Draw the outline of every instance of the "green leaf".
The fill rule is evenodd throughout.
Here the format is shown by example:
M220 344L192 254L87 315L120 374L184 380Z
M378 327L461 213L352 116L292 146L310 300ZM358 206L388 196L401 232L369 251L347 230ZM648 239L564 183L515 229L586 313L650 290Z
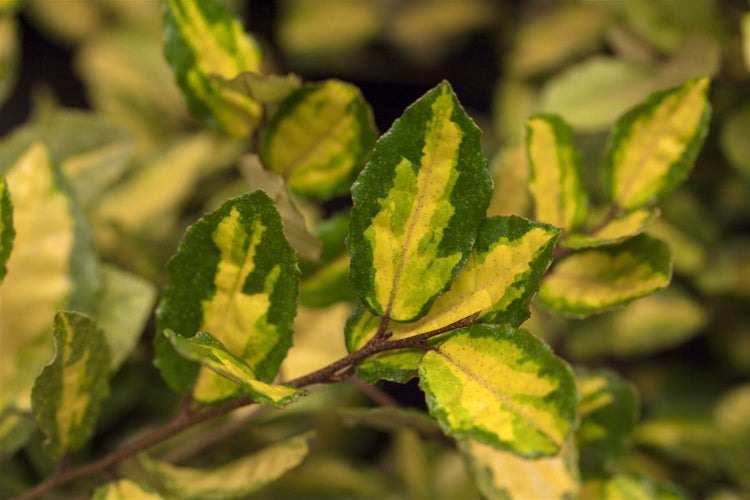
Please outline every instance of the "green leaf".
M15 236L15 231L13 225L13 208L7 183L4 177L0 175L0 283L1 283L7 271L6 264L9 258L13 244L13 240Z
M747 131L750 130L750 103L747 103L737 109L733 110L723 118L720 139L720 143L723 152L729 163L748 179L750 179L750 144L746 141L747 135ZM746 14L749 23L748 30L750 33L750 14Z
M744 13L741 18L740 24L742 37L742 44L744 60L746 68L750 71L750 13Z
M502 215L524 215L528 213L531 205L531 200L528 190L528 183L529 173L528 160L525 146L520 144L500 149L491 161L490 166L495 186L487 212L487 216Z
M635 107L618 120L611 134L607 151L605 174L605 186L608 197L618 208L628 211L651 204L684 180L691 169L698 152L707 134L710 108L707 98L709 79L704 77L691 80L678 87L653 94L646 102Z
M35 382L32 393L32 408L39 425L48 437L50 453L59 459L66 451L79 449L92 436L102 402L109 396L110 353L106 340L92 318L75 312L60 312L55 316L54 335L56 352L53 361L45 367Z
M10 95L17 81L19 68L21 50L20 33L16 17L9 12L3 12L3 8L0 4L0 105L3 105L6 100Z
M535 204L535 220L573 231L585 220L587 208L587 195L581 177L581 163L580 156L573 143L573 134L568 124L559 117L552 115L535 115L528 119L526 126L527 133L526 140L530 169L530 188Z
M576 382L580 396L579 411L581 422L576 434L576 443L579 450L581 467L590 475L603 473L625 452L630 444L632 433L638 418L639 406L637 395L633 386L612 372L604 370L593 371L582 369L576 369Z
M243 498L282 476L283 474L299 465L308 453L308 441L314 436L311 432L290 438L268 447L256 453L241 458L227 464L207 469L180 467L157 461L145 455L140 456L141 462L145 468L156 475L170 493L181 499L218 499Z
M99 487L94 491L93 500L160 500L164 498L156 492L134 481L127 479L122 479L108 483Z
M246 394L259 403L270 405L281 408L297 399L298 393L297 388L278 385L270 385L258 380L252 368L241 359L233 355L213 336L206 332L199 332L193 337L186 339L167 329L163 333L178 353L186 359L199 363L225 378L242 386Z
M636 210L612 219L594 230L587 233L574 233L566 235L562 241L562 245L568 248L578 249L585 248L592 248L620 243L632 237L642 233L654 223L661 213L657 208Z
M11 253L6 263L7 272L0 286L0 382L0 408L11 406L21 411L30 410L30 395L34 380L44 365L52 357L54 348L50 333L55 313L63 308L93 314L95 310L95 300L100 284L99 270L89 227L58 167L51 160L46 148L41 143L35 143L7 169L6 180L8 189L13 201L13 223L16 232Z
M463 110L448 83L443 82L412 104L377 143L371 159L352 188L354 206L350 223L349 247L351 259L350 279L361 298L375 313L400 321L410 321L424 316L437 296L447 289L467 259L486 210L491 192L491 181L480 145L480 131Z
M157 314L157 331L169 329L184 337L189 337L200 331L208 332L221 342L231 354L241 359L251 367L259 381L268 382L274 378L291 343L298 282L297 258L284 236L281 218L270 198L260 190L228 200L221 208L201 219L188 229L177 253L168 264L168 281ZM202 402L213 402L236 396L240 387L206 368L198 370L198 366L179 357L162 335L156 335L156 363L169 385L180 392L187 392L195 382L194 397Z
M425 413L412 409L393 406L383 406L375 408L343 408L338 411L347 426L360 425L387 432L398 431L404 429L418 430L421 435L443 435L435 420Z
M215 76L230 80L244 72L259 72L261 64L261 53L255 41L244 31L240 22L218 0L166 0L164 12L164 53L175 74L178 83L193 114L206 124L235 136L248 137L255 131L262 117L262 107L260 103L237 91Z
M578 498L580 483L578 476L575 447L566 443L558 454L551 457L527 458L469 439L462 439L458 441L459 448L466 459L477 487L485 498L511 499Z
M546 277L540 289L538 297L542 305L562 315L580 317L602 312L625 304L664 288L669 284L671 277L671 256L668 245L660 241L643 234L617 245L596 248L575 253L560 260Z
M465 329L458 330L425 354L419 366L420 386L425 392L430 413L437 418L441 426L448 434L467 438L529 458L556 455L576 425L577 396L573 375L567 365L553 354L548 346L531 334L505 326L475 325Z
M30 416L10 413L0 414L0 460L4 461L8 458L14 455L17 451L25 446L34 433L38 431L37 423Z
M686 500L685 496L671 484L655 480L647 477L628 474L617 474L602 484L599 496L603 500Z
M368 158L376 139L376 133L371 109L355 86L335 80L328 80L319 84L309 85L294 91L280 103L278 110L263 131L260 138L259 153L263 164L272 171L283 175L292 191L303 196L322 199L347 193L359 170Z

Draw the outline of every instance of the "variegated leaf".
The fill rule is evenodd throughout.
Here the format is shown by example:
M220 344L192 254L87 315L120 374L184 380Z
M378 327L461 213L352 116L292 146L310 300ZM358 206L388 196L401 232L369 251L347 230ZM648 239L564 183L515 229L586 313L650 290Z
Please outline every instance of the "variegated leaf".
M576 448L567 442L558 454L551 457L527 458L469 439L463 439L458 442L460 450L466 458L476 486L485 498L510 499L562 499L577 498L580 490L580 484L577 463Z
M352 260L350 278L358 294L373 312L400 321L413 321L425 315L435 298L447 289L467 259L488 204L492 185L480 144L480 131L463 110L448 83L443 82L415 102L378 141L371 159L352 188L353 207L348 244Z
M145 468L156 475L171 494L184 500L214 498L244 498L280 477L288 471L299 465L308 453L308 441L315 435L310 432L277 443L251 455L246 456L224 465L206 469L180 467L157 461L145 455L141 455L141 462Z
M134 481L127 479L122 479L106 484L97 488L94 493L92 500L161 500L164 498L156 492Z
M229 352L250 366L259 381L268 382L274 378L291 343L298 285L298 275L296 255L284 236L281 219L271 199L261 190L228 201L219 209L203 218L189 228L176 254L168 265L169 280L157 315L158 332L169 329L184 337L189 337L200 331L208 332L219 340ZM183 360L161 334L156 337L156 363L170 386L185 393L195 384L193 397L204 402L218 401L238 395L240 387L205 367L199 371L196 364Z
M429 411L449 434L470 439L529 458L557 455L575 426L577 395L573 376L568 366L553 354L548 346L531 334L505 326L475 325L461 330L436 343L436 347L425 354L419 365L420 385L426 394Z
M610 478L601 485L598 497L604 500L684 500L687 498L676 488L670 484L652 479L644 476L638 476L630 474L619 474Z
M259 152L263 164L272 171L283 175L292 191L298 194L319 199L325 199L348 192L359 170L369 156L376 139L376 134L371 109L355 86L335 80L329 80L319 84L309 85L293 92L280 103L279 108L261 134Z
M539 294L541 304L559 314L580 317L602 312L620 306L664 288L669 284L671 277L671 254L668 246L661 241L642 234L618 245L608 246L583 251L571 255L559 261L547 276L542 284Z
M651 204L685 179L707 134L710 111L710 105L707 99L709 80L704 77L691 80L676 88L655 93L642 104L635 107L618 120L610 136L605 169L605 185L608 198L620 209L628 211Z
M205 123L235 136L248 137L255 131L262 117L262 105L257 101L234 89L219 77L229 80L244 72L259 72L261 64L261 53L254 39L245 32L239 20L217 0L166 0L164 14L164 49L165 57L172 67L179 85L193 114Z
M659 217L659 211L657 208L635 210L624 215L614 218L602 226L586 234L580 233L574 233L566 235L562 240L562 245L566 247L575 249L588 248L615 244L642 233Z
M578 227L585 220L587 209L587 195L581 177L581 163L580 156L573 143L573 135L570 126L557 115L535 115L528 119L526 126L526 143L530 169L530 188L535 204L535 220L553 225L570 231Z
M104 334L96 327L93 318L74 312L60 312L55 316L54 333L56 353L52 362L46 366L36 380L32 392L32 409L39 425L48 437L48 443L51 454L58 458L68 451L78 449L89 439L93 432L102 402L109 394L110 352Z
M199 363L223 377L242 386L246 394L259 403L266 404L278 407L283 407L297 398L299 392L296 388L279 385L271 385L258 380L252 368L241 359L233 355L213 336L206 332L199 332L188 340L168 329L162 332L178 353L186 359Z
M13 244L13 240L15 236L15 231L13 225L13 208L8 187L4 177L0 175L0 283L1 283L7 271L6 267L6 263L10 255Z

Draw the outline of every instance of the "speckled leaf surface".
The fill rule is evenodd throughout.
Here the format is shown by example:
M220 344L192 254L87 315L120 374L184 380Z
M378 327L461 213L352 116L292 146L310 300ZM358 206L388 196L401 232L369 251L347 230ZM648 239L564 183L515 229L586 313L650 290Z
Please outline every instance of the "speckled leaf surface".
M400 321L413 321L425 315L435 298L447 289L467 259L488 204L492 183L480 145L480 131L463 110L448 83L443 82L412 104L378 141L371 158L352 187L353 205L348 242L351 259L350 279L362 300L373 312Z
M178 83L193 114L206 124L236 136L249 136L254 132L262 116L262 105L245 94L234 89L219 78L230 80L244 72L259 72L261 64L260 50L253 38L245 32L241 24L222 3L216 0L167 0L164 5L164 53L175 74Z
M287 181L289 188L297 194L318 199L324 199L347 193L359 170L368 158L376 139L376 133L371 109L355 86L335 80L329 80L319 84L309 85L294 91L281 102L277 111L261 134L259 152L263 164L272 171L281 174Z
M709 79L704 77L691 80L678 87L653 94L642 104L638 105L618 120L610 136L605 169L605 186L608 197L616 206L627 211L651 204L686 178L691 169L698 152L707 134L710 114L710 105L707 98Z
M32 409L39 425L48 437L48 446L51 454L58 458L68 451L77 449L83 445L93 433L102 402L109 396L110 352L104 335L96 326L92 318L73 312L59 312L54 319L55 356L36 379L32 393Z
M553 354L548 346L535 337L523 331L501 326L475 325L458 331L437 343L436 347L425 354L419 365L420 386L426 393L428 409L448 434L467 438L529 458L557 455L575 426L577 394L572 373L567 365Z
M242 386L246 394L259 403L282 407L296 399L298 392L296 388L279 385L271 385L258 380L252 368L241 359L229 353L223 345L217 339L207 332L199 332L194 336L188 339L180 336L169 330L165 330L164 335L180 355L187 359L199 363L225 378Z
M671 255L668 245L643 233L618 245L601 247L582 251L563 258L547 275L543 282L538 296L541 304L559 314L582 317L601 312L620 306L664 288L669 284L671 277Z
M13 208L11 199L7 184L4 177L0 175L0 283L7 272L6 263L10 255L13 244L13 240L15 236L15 231L13 225Z
M574 229L585 220L587 209L587 196L581 176L581 161L580 156L573 143L573 135L570 126L560 117L553 115L534 115L526 122L526 144L530 169L530 182L529 187L535 203L535 220L570 230Z
M190 337L200 331L208 332L221 342L229 352L250 366L259 381L268 382L274 378L291 344L299 276L296 255L284 236L281 219L271 199L261 190L229 200L216 211L204 217L188 229L177 253L168 264L168 281L157 314L157 328L159 332L169 329L184 337ZM156 337L156 363L169 385L176 390L186 393L194 385L194 398L206 402L218 401L238 395L241 387L210 370L181 358L161 334Z

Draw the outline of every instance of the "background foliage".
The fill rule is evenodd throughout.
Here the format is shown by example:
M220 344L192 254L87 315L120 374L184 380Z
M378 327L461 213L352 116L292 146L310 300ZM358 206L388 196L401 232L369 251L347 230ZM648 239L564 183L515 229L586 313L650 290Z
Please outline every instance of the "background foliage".
M569 455L548 464L545 475L560 495L575 491L583 479L583 494L625 496L636 488L668 497L677 492L661 483L643 483L642 476L670 482L691 497L725 499L750 495L750 225L750 6L745 0L551 1L432 0L400 2L369 0L286 0L274 2L226 1L253 34L259 46L242 48L264 73L296 74L269 88L261 82L244 82L270 110L302 82L338 78L308 89L305 100L336 90L346 97L341 106L358 106L356 123L385 131L406 106L445 77L483 132L482 142L496 185L487 214L534 216L523 140L527 116L559 113L571 126L570 139L580 151L581 178L594 206L607 204L599 173L609 129L620 115L655 92L704 74L711 77L710 101L714 110L706 143L687 182L660 201L661 218L648 227L648 234L669 242L675 262L671 287L619 310L582 320L565 320L534 307L524 328L551 344L556 352L574 366L585 419L577 438L583 477L571 472ZM190 85L191 61L179 61L177 82L162 53L161 2L109 0L0 0L0 129L0 171L30 150L49 177L48 213L58 214L49 224L74 228L66 248L75 269L73 289L95 289L98 301L71 294L67 306L94 316L109 342L123 347L98 358L112 369L111 396L100 406L107 389L99 387L88 411L100 414L93 441L81 436L77 461L109 451L138 429L155 424L174 413L178 398L167 390L152 364L153 306L167 279L167 263L188 225L235 194L275 185L248 159L236 163L248 148L247 132L258 117L252 103L240 104L240 115L213 111L235 136L210 131L191 117L206 112L199 94L185 102L178 86ZM255 450L280 445L289 473L256 495L455 497L498 493L492 466L509 479L523 476L524 462L474 441L460 439L458 449L448 445L434 422L420 420L422 413L392 413L391 402L422 410L428 403L415 383L404 386L381 382L381 408L362 410L374 396L356 382L315 389L314 395L283 410L250 408L188 432L123 465L128 476L153 485L155 476L179 495L204 495L241 470L254 470ZM300 254L303 277L294 346L282 367L285 380L300 376L345 354L343 331L354 293L344 281L347 190L354 173L344 165L338 182L311 190L304 177L315 171L314 160L293 172L270 137L257 137L262 162L300 186L299 211L281 209L286 229L306 218L317 238L287 236ZM54 464L43 449L44 436L27 427L21 415L6 415L0 433L0 493L14 495L53 471ZM187 472L172 470L167 462L225 472L202 490L178 491ZM237 103L233 70L215 67L216 77L199 88ZM23 372L6 374L18 361L1 357L3 401L28 382ZM88 324L85 316L56 318L55 340L65 343L67 322ZM603 435L598 424L615 418L623 431ZM233 490L245 496L261 486L250 479ZM236 469L217 469L231 457L246 456ZM614 477L604 486L586 480L604 472ZM339 282L336 296L322 297L318 291ZM370 151L375 135L349 148ZM68 182L43 166L58 163ZM135 486L122 480L109 486L124 492ZM615 394L618 407L602 403L601 395ZM45 277L51 279L59 269L46 262ZM375 116L360 105L358 89ZM303 434L313 422L315 440ZM22 435L32 443L19 452ZM464 464L461 450L475 458ZM285 100L290 115L299 108ZM314 450L298 467L309 445ZM274 200L284 207L282 190ZM574 213L570 225L582 223Z

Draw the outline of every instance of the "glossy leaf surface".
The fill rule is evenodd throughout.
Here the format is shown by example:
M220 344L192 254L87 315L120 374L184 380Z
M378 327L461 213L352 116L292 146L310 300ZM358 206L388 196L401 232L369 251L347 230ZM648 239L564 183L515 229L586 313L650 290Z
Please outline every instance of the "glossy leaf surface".
M110 352L104 336L90 317L72 312L61 312L56 315L54 324L55 356L51 363L45 366L35 382L32 393L32 408L37 421L49 439L48 444L51 453L58 458L68 451L77 449L83 445L93 433L101 405L109 394Z
M563 361L555 356L546 344L530 334L507 327L476 325L458 331L437 343L436 348L427 352L419 364L420 385L426 394L428 407L446 432L456 436L470 438L493 447L510 451L524 457L532 458L557 454L575 426L577 395L571 371Z
M491 190L491 181L481 149L479 130L463 110L449 85L445 81L416 101L377 143L371 159L352 188L354 202L348 243L352 261L350 278L361 299L378 315L386 315L397 321L412 321L425 315L434 299L447 288L467 259L487 207Z
M667 286L671 277L671 256L668 245L658 240L643 234L618 245L602 247L579 252L562 259L546 277L539 292L539 299L544 306L560 314L572 316L586 316L624 305L636 299L650 294Z
M184 337L190 337L199 331L207 331L221 342L229 352L241 359L251 367L258 380L268 382L274 378L291 342L298 281L297 258L284 236L281 219L271 199L261 190L230 200L189 228L176 254L168 265L169 280L158 311L157 326L159 332L169 329ZM198 366L182 359L160 334L156 339L157 357L156 362L167 382L176 390L187 391L195 383L194 397L205 402L221 400L237 395L239 387L207 368L198 371Z
M369 156L376 139L372 111L355 86L335 80L329 80L320 84L306 86L291 93L279 106L278 110L263 131L259 148L259 154L264 165L272 171L283 175L292 191L301 195L321 199L325 199L348 192L359 170Z

